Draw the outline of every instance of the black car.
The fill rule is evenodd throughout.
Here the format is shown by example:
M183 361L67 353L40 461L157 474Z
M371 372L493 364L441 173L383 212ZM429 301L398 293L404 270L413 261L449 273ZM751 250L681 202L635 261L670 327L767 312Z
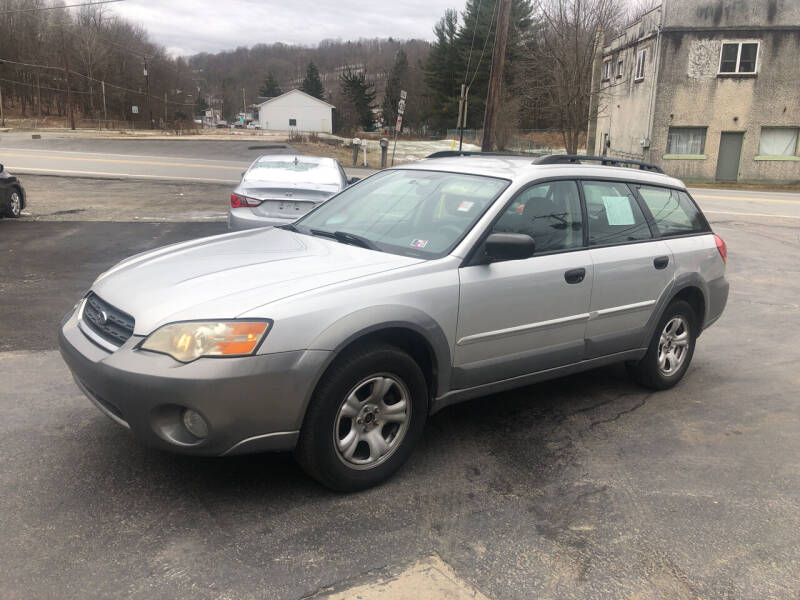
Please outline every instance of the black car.
M25 194L20 181L5 170L3 165L0 163L0 215L14 218L19 217L26 204L25 199Z

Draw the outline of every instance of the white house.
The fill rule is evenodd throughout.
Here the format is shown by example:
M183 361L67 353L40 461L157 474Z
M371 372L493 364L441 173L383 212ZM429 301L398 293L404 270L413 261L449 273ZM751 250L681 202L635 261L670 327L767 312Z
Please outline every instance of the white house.
M293 89L281 95L267 100L257 106L258 112L258 122L262 130L317 132L332 133L332 112L334 106L322 100L316 98L298 89Z

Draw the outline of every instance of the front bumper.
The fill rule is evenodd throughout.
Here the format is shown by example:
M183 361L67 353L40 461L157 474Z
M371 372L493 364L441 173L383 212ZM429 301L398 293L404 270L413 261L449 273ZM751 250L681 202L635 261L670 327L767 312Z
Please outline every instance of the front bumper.
M238 358L202 358L187 364L179 363L168 356L134 349L142 338L134 336L116 351L110 353L89 340L79 328L76 310L63 324L59 333L60 350L79 387L102 412L131 431L136 438L150 446L182 453L213 456L273 450L291 450L296 443L308 400L315 384L330 356L328 351L297 351ZM186 433L181 420L184 407L197 411L208 422L209 436L201 441Z

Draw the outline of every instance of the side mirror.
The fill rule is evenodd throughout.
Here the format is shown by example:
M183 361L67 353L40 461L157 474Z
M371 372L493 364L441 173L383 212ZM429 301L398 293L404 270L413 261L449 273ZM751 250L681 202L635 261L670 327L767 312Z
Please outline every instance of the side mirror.
M507 233L493 233L488 236L484 244L486 256L491 260L495 261L514 260L525 259L533 256L535 249L535 240L530 236L525 234Z
M0 173L4 171L4 166L1 162L0 165Z
M351 185L361 180L361 178L359 177L352 177L348 179L348 185Z

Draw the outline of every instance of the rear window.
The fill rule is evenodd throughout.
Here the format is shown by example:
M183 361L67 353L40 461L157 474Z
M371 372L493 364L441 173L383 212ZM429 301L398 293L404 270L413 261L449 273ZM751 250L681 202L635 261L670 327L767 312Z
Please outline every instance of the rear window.
M298 157L294 159L288 158L283 160L277 159L262 158L253 163L244 177L244 181L263 181L289 183L308 183L325 184L340 183L340 175L337 167L333 163L323 162Z
M657 228L657 235L662 236L680 235L697 232L703 232L707 230L707 226L700 212L686 193L678 190L647 186L639 186L638 190L640 194L651 213Z

